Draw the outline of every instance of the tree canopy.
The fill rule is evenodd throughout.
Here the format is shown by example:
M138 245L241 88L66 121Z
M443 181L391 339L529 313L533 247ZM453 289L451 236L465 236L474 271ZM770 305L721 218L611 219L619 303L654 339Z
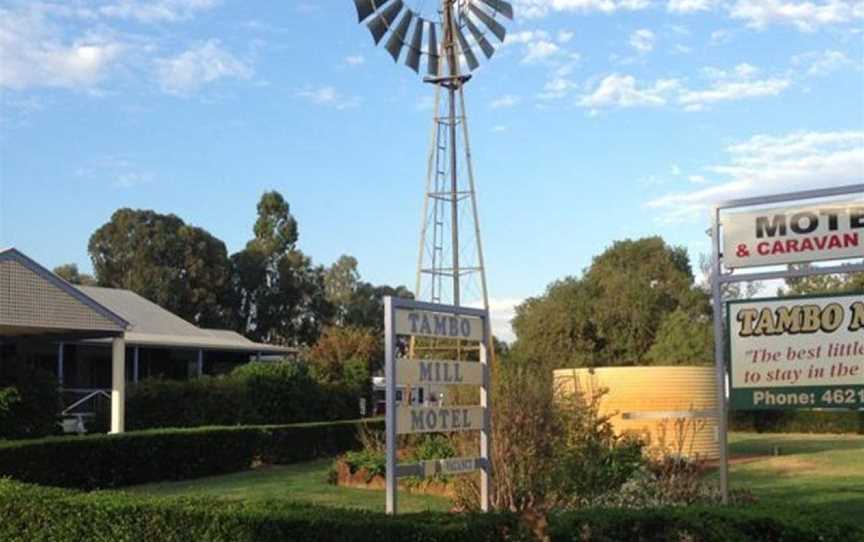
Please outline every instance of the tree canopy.
M230 275L230 265L225 244L204 229L188 225L180 218L172 214L164 215L151 210L136 210L125 208L116 211L108 222L94 232L90 239L88 247L99 286L129 289L189 321L204 326L212 326L224 321L227 309L225 302Z
M517 338L514 349L530 357L558 367L575 366L629 365L647 363L646 355L655 343L662 323L667 316L678 310L688 318L705 318L709 314L706 294L696 287L688 256L683 247L670 247L658 236L643 239L619 241L595 258L581 278L569 277L552 283L543 296L529 299L517 307L513 325Z

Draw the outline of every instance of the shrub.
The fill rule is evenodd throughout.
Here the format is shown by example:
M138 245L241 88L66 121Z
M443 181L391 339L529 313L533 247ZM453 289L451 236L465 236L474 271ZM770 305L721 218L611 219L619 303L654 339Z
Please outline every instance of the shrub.
M241 413L247 398L246 386L237 380L219 377L203 377L185 381L149 379L129 387L126 400L126 426L130 430L164 427L191 427L213 425L233 425L241 423Z
M502 541L525 542L529 540L511 514L452 514L428 513L387 516L381 513L329 508L277 501L260 503L248 503L207 498L162 498L113 492L84 494L72 491L43 488L0 479L0 540L15 542L38 540L77 540L100 541L127 540L157 540L167 542L205 541L210 542L259 542L298 540L315 540L333 542L376 542L391 540L410 542L493 542Z
M784 509L776 507L680 507L676 508L628 509L609 509L595 508L560 513L552 517L551 526L552 540L557 541L614 542L634 541L645 542L687 541L700 542L750 542L755 541L840 542L864 539L864 528L851 518L848 522L839 522L832 518L821 517L816 513L796 508Z
M0 387L10 383L15 391L5 388L5 400L0 398L0 403L5 403L5 423L0 423L0 439L36 438L57 433L59 428L57 414L60 410L60 397L57 380L53 375L25 364L20 366L16 380L8 383L0 382ZM4 407L0 405L0 422L4 421Z
M410 542L527 542L532 539L511 513L468 514L427 513L392 516L365 511L329 508L278 501L252 503L205 498L163 498L116 492L87 493L28 485L9 480L0 480L0 540L15 542L38 540L158 540L168 542L197 542L315 540L333 542L376 542L391 540ZM551 515L551 539L555 542L658 542L677 541L710 542L790 541L801 542L850 542L864 539L864 529L854 517L846 521L823 517L803 510L772 507L722 508L692 507L641 510L596 508Z
M0 388L0 437L12 433L12 428L14 408L16 404L20 403L21 398L16 387L8 387L6 388Z
M735 431L778 433L853 433L864 434L864 411L850 411L846 412L828 411L736 411L731 413L729 420L730 430Z
M243 423L257 424L266 423L287 423L325 419L321 414L322 395L316 382L312 377L306 364L287 362L272 363L254 362L237 367L231 374L231 378L244 385L249 398L244 404L241 416Z
M216 377L203 377L185 381L150 379L129 387L126 406L127 414L127 427L132 430L166 427L196 427L214 425L269 424L281 424L356 418L358 414L358 398L366 392L358 382L362 382L362 376L347 383L321 384L313 378L306 364L294 362L266 363L255 362L240 366L228 375Z
M167 480L179 480L239 471L250 467L256 459L277 465L335 455L358 446L357 431L366 422L338 422L287 426L216 427L191 429L154 430L113 435L94 435L79 437L51 437L39 440L17 441L0 444L0 476L8 476L21 481L54 486L85 489L111 488Z

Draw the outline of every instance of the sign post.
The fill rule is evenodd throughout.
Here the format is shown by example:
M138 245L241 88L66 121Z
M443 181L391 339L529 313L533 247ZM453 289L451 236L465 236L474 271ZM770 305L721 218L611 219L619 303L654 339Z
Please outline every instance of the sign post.
M384 298L385 310L386 452L386 513L395 514L398 508L397 494L398 478L406 476L429 476L437 474L458 474L481 470L480 494L482 511L489 511L491 486L490 437L490 378L488 344L491 333L488 314L485 310L413 301L388 296ZM397 435L404 434L456 431L480 431L480 452L478 457L449 458L422 462L417 464L397 465ZM479 343L479 362L435 359L396 359L397 336L416 336L471 341ZM480 404L476 406L461 406L435 407L409 404L407 394L403 395L406 405L397 405L396 399L397 385L425 385L480 385Z
M711 232L712 242L712 303L713 309L718 402L718 421L720 445L720 483L723 502L728 503L727 413L727 346L737 345L735 350L730 348L733 368L730 392L733 407L740 408L747 393L751 393L750 409L757 398L755 392L742 390L743 371L735 367L747 358L746 347L742 358L740 350L741 341L725 339L736 321L731 319L724 332L724 307L723 290L725 285L739 282L769 280L864 271L864 263L802 268L734 274L737 269L864 257L864 184L734 200L717 205L713 211ZM825 396L844 400L850 389L854 400L857 387L845 386L843 394ZM762 408L779 408L778 403L768 404L764 389L759 401ZM816 408L819 404L799 405L798 408ZM789 326L793 325L789 315L783 313ZM730 319L733 305L725 306ZM767 300L750 300L755 303ZM796 400L803 401L803 395Z

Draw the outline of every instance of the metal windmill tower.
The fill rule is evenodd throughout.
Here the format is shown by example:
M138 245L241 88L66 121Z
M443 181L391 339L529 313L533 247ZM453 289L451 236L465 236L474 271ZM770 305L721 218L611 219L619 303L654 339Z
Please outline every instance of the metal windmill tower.
M507 33L500 20L513 18L512 4L502 0L413 0L414 6L407 6L403 0L354 0L360 22L365 22L377 45L390 32L384 46L397 63L404 48L404 64L419 74L422 59L426 62L426 82L435 86L435 99L418 259L415 295L417 299L460 306L478 305L488 310L488 297L464 95L464 87L479 64L476 49L480 50L488 60L496 50L490 42L490 33L502 43Z

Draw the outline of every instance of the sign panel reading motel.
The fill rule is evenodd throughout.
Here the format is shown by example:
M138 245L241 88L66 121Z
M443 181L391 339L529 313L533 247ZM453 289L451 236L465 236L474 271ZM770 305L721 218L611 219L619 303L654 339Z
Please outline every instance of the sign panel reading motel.
M864 202L857 200L815 205L763 209L758 211L729 213L723 220L723 262L727 269L864 257Z

